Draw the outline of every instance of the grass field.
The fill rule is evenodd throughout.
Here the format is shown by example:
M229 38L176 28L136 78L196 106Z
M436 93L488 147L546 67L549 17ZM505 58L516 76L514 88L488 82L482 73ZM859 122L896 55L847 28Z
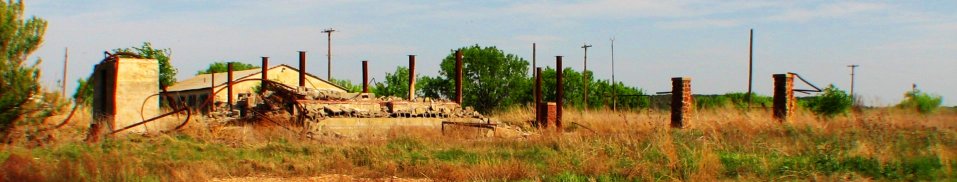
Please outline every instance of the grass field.
M498 120L528 129L535 134L517 138L479 138L476 131L465 128L444 136L438 129L395 128L385 137L363 137L347 139L328 138L308 139L278 126L210 127L200 120L179 132L146 136L132 135L113 138L90 144L82 142L88 121L79 121L54 133L56 140L42 146L12 145L0 146L0 179L17 179L31 181L191 181L254 176L285 177L303 177L338 174L371 179L401 178L446 181L485 180L494 181L536 180L553 181L610 181L817 180L836 181L855 180L957 180L957 163L957 112L947 109L928 115L896 109L867 109L853 117L849 115L830 119L819 118L800 110L791 122L783 123L770 119L770 111L758 110L746 112L735 109L698 110L687 128L673 129L668 127L669 113L662 111L615 112L610 111L566 112L566 130L561 133L531 129L526 122L531 119L530 109L518 108L492 115Z

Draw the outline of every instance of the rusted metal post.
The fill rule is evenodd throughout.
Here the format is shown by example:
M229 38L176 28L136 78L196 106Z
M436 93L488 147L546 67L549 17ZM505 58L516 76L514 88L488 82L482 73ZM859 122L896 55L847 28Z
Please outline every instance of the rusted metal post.
M676 128L682 128L685 122L689 122L692 106L692 102L691 87L690 83L692 78L686 77L673 77L672 80L672 90L671 113L671 127Z
M233 82L234 78L233 77L233 63L228 61L227 66L227 103L231 112L232 108L233 110Z
M415 76L415 55L409 55L409 79L408 77L409 83L409 89L408 98L410 101L414 101L415 97L415 81L416 83Z
M556 87L557 94L556 103L557 101L556 112L556 122L557 131L561 132L563 127L562 122L563 114L564 94L563 71L562 60L562 56L556 56L556 73L557 89Z
M535 123L541 126L539 127L544 126L543 117L545 111L543 107L544 107L542 101L541 92L542 80L541 76L542 68L540 67L536 67L535 74L535 82L533 94L534 94L535 100L534 104L535 110Z
M268 72L269 66L268 57L262 57L261 71L262 79L260 87L260 93L263 93L266 89L266 84L267 86L266 80L268 80Z
M461 50L457 50L456 53L455 60L456 58L455 71L455 80L456 92L455 102L461 105L463 102L463 54Z
M211 72L210 75L210 87L211 85L209 92L209 108L210 112L216 111L215 110L215 101L216 95L214 95L215 93L216 88L215 79L215 72ZM187 102L182 100L179 102Z
M795 108L796 103L794 97L793 90L794 76L790 74L773 74L774 83L773 104L773 117L779 121L784 122L789 120Z
M532 68L538 68L537 65L536 57L537 57L536 43L533 43L533 56L532 54L533 63ZM536 78L538 73L534 70L532 70L533 72L533 78ZM533 91L533 95L534 94L537 92ZM539 102L536 102L536 106L537 108L537 103ZM535 97L537 97L536 95Z
M306 67L306 52L304 51L299 51L299 64L300 68L299 73L299 87L305 87L306 77L306 72L307 74ZM332 80L327 80L330 81Z
M750 30L749 47L749 63L748 88L748 92L746 95L745 99L747 103L748 110L750 110L751 105L752 89L752 85L753 65L753 56L752 58L753 52L753 29Z
M368 62L369 61L366 60L362 61L362 67L363 85L362 87L363 91L361 92L365 93L369 93L368 84L369 84L368 73Z

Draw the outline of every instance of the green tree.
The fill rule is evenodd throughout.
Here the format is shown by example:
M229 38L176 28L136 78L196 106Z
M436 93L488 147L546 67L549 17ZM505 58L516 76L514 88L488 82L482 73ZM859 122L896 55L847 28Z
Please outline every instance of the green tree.
M942 97L938 95L935 95L922 92L920 90L908 91L910 92L905 93L905 97L903 101L897 105L900 108L910 109L914 109L923 114L932 113L938 109L942 103Z
M0 141L9 144L12 140L11 132L20 124L29 123L38 123L58 109L49 101L58 97L51 98L49 94L44 94L38 82L40 71L37 66L42 60L38 60L32 65L25 65L26 58L41 45L47 24L45 20L35 17L24 20L23 14L24 8L22 1L0 1L0 55L0 93Z
M813 97L806 99L806 102L803 102L804 107L808 108L813 112L821 116L828 117L832 117L837 115L846 113L851 107L853 102L851 96L844 91L836 87L832 84L825 88L823 94Z
M228 70L228 63L232 63L234 71L239 71L259 68L261 67L250 64L240 62L230 62L221 61L217 62L211 63L207 69L198 71L195 75L205 74L216 73L220 73L227 72Z
M376 93L376 96L390 96L399 97L403 98L408 99L409 95L409 69L404 67L399 67L395 68L395 72L390 73L388 72L385 73L385 80L382 82L376 83L374 87L370 88L372 93ZM426 79L425 77L421 76L417 76L415 84L416 92L421 93L423 92L422 89L425 85L421 80ZM420 93L415 95L421 95Z
M363 90L362 89L361 85L358 85L354 84L349 80L332 79L330 82L345 89L348 92L360 92Z
M471 106L480 112L487 113L494 109L519 103L525 103L531 100L528 74L527 76L529 62L518 56L505 53L495 47L482 47L475 45L461 48L463 55L463 101L465 106ZM453 98L455 93L454 83L455 73L455 50L451 50L449 55L442 60L438 77L424 79L429 87L424 90L425 95L434 95L446 98Z
M174 84L176 81L176 75L178 71L170 64L171 49L157 49L153 47L150 42L144 42L142 46L138 47L124 48L113 49L114 52L128 52L138 54L144 58L151 59L157 59L159 66L159 76L160 88Z
M619 95L618 100L618 108L630 109L645 108L650 106L650 100L645 95L644 91L635 87L629 87L620 82L613 85L607 80L595 80L589 76L589 103L586 105L590 108L599 108L609 106L614 104L614 94ZM565 68L563 72L564 90L564 103L568 106L582 108L586 106L583 102L584 90L584 86L582 74L570 68ZM556 101L557 93L555 89L557 85L556 77L557 73L555 69L550 67L545 67L542 72L542 84L543 101L548 102L552 102ZM534 87L534 77L530 81L530 85ZM593 75L590 70L588 75Z

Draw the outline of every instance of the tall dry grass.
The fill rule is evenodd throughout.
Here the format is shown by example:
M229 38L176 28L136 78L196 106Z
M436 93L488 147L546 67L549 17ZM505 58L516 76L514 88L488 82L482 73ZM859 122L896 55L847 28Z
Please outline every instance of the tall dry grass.
M97 143L83 143L88 122L80 120L54 133L56 140L41 146L12 145L0 146L1 179L8 181L34 180L73 181L80 179L95 181L194 181L215 178L258 176L297 177L330 174L345 174L359 178L424 178L444 181L499 180L591 181L656 180L699 181L728 180L928 180L955 179L955 153L957 146L957 111L944 110L930 116L891 108L865 110L861 113L833 118L820 118L801 110L786 123L771 119L768 110L744 111L732 108L697 110L685 128L675 129L668 126L669 112L656 110L625 111L595 110L584 112L572 109L566 109L564 133L537 129L528 124L532 117L530 108L515 108L492 116L495 120L524 128L535 134L519 138L480 137L483 132L469 128L452 129L444 134L436 128L393 128L384 136L372 135L354 138L318 137L308 139L294 127L290 129L269 123L227 125L202 118L195 120L184 130L168 133L116 136Z

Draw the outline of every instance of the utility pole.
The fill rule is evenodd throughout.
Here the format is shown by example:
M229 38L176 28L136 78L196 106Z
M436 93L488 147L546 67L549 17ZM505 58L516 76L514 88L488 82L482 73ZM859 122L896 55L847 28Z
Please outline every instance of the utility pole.
M855 71L856 67L859 67L859 65L854 64L846 66L851 68L851 79L850 94L852 99L852 103L856 102L855 96L854 93L854 89Z
M748 87L748 92L746 96L748 110L750 110L751 106L752 98L751 100L752 94L752 86L753 80L752 82L753 72L753 29L750 30L749 53L749 66Z
M618 92L616 85L617 83L615 79L615 72L614 49L614 44L615 38L613 37L610 39L611 43L611 55L612 75L612 79L613 101L613 111L617 111L617 90Z
M582 72L584 85L583 88L583 101L584 107L587 112L588 109L588 80L589 80L587 72L587 52L588 48L592 47L592 45L585 44L581 47L584 49L584 71Z
M66 47L65 50L64 60L63 71L63 77L62 82L61 93L62 97L66 98L66 89L68 81L67 81L68 61L68 47Z
M337 31L329 27L329 29L322 30L324 31L322 32L327 34L327 77L328 81L332 81L331 72L332 68L331 63L331 33Z

